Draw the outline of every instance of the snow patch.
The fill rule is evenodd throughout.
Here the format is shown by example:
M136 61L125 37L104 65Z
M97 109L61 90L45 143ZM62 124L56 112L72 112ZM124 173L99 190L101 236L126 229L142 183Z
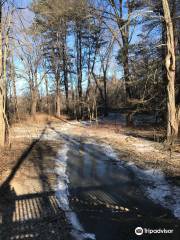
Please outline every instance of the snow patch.
M152 199L155 203L159 204L164 207L171 210L173 212L174 216L180 219L180 188L169 183L167 181L164 175L161 171L156 169L156 170L150 169L152 170L143 170L139 168L132 163L128 164L127 164L133 171L141 181L142 183L142 187L146 194L148 198Z
M141 169L131 162L130 162L126 164L129 168L131 168L140 181L141 182L141 186L147 197L152 200L156 203L159 204L164 207L171 210L173 212L174 216L180 219L180 187L174 185L169 183L168 182L165 177L165 176L160 170L156 169L145 170ZM124 162L118 159L118 155L117 154L111 146L106 144L100 144L104 153L109 157L114 160L118 160L118 163L119 167L123 167L124 163ZM141 145L142 149L142 150L148 146Z
M119 163L120 161L120 159L119 161L118 156L116 152L109 144L105 143L96 143L98 142L93 139L87 139L85 143L92 144L98 147L97 148L97 149L101 149L101 150L105 155L113 160L118 160Z
M94 234L88 233L85 232L77 217L77 215L72 210L70 207L69 200L69 196L68 185L69 181L68 176L66 172L67 168L67 155L69 148L70 147L66 144L65 143L64 147L59 150L58 154L57 163L56 172L58 175L58 176L57 197L59 201L59 206L60 206L63 211L64 209L67 218L72 225L73 231L72 229L72 234L77 240L90 239L94 240L96 239Z
M45 132L47 133L43 135L41 139L42 140L46 140L51 141L56 140L60 140L60 138L59 134L52 130L49 129Z
M114 160L117 160L118 158L117 153L113 150L111 146L106 144L102 144L99 146L101 146L103 151L104 151L106 155Z

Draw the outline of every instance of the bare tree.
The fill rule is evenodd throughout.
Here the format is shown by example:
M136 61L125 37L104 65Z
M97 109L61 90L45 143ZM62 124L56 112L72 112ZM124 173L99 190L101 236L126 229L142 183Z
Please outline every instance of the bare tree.
M24 34L23 44L20 45L20 48L17 48L16 51L17 56L21 62L21 63L23 67L23 71L22 72L22 67L19 69L20 73L19 72L18 76L21 80L24 79L27 83L29 88L30 96L30 114L34 117L35 117L37 109L37 105L39 97L39 87L46 75L46 71L41 76L39 72L41 67L42 67L42 60L43 55L42 52L41 47L36 37L28 35L29 34Z
M2 22L2 9L3 5L6 1L1 0L0 3L0 146L4 146L4 145L7 135L9 129L7 128L9 127L8 120L6 114L6 100L7 94L6 87L7 67L8 50L9 44L9 32L11 21L11 14L7 13L7 21ZM4 37L4 42L3 40Z
M108 20L106 24L106 25L110 31L113 35L119 45L122 55L121 53L121 58L124 74L125 85L127 97L126 96L127 102L132 96L132 94L130 84L129 63L129 45L132 38L132 33L133 33L132 29L130 32L131 20L131 13L132 15L134 1L131 1L127 0L126 2L126 6L127 7L123 6L123 1L121 0L120 1L108 0L109 5L111 6L112 10L107 13L108 15ZM117 27L113 28L114 24L108 24L110 23L109 18L113 20ZM127 11L127 13L124 13L125 7Z
M180 109L178 106L176 109L175 94L175 81L176 63L175 50L174 33L173 24L170 12L170 8L169 5L168 0L162 0L164 14L165 24L166 22L167 36L167 54L165 62L166 66L168 83L167 88L168 95L167 104L168 109L167 128L167 140L169 144L173 144L178 134L179 121L180 115Z
M0 5L0 37L0 146L4 146L5 140L5 116L4 118L5 110L5 87L3 79L3 60L2 43L2 13L2 9L1 0Z

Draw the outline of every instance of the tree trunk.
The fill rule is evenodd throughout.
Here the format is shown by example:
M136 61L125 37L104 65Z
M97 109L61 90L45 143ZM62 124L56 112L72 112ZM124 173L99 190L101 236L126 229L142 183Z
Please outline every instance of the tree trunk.
M82 103L82 38L81 33L82 35L81 30L79 24L77 24L76 35L76 43L77 59L77 71L78 85L78 89L79 105L79 117L82 118L83 113L82 113L83 111L82 106L83 108Z
M1 84L0 87L0 146L4 146L5 140L5 125L4 110L4 99L3 88Z
M107 83L106 85L106 79L104 79L104 116L108 116L108 103L107 90L107 85L106 87Z
M180 105L180 16L180 1L178 0L174 0L173 5L173 10L172 8L173 16L173 20L175 36L176 55L177 56L176 65L176 104L179 105Z
M5 88L3 80L3 71L2 54L2 34L1 17L1 9L0 10L0 146L4 146L5 140L5 114L4 116L5 110ZM1 5L0 7L1 8Z
M61 113L60 101L60 97L59 90L56 95L56 116L59 117L60 117Z
M13 79L13 92L14 106L14 110L15 118L18 119L18 104L17 100L16 87L15 79Z
M18 119L19 118L18 113L18 105L17 96L16 85L15 72L14 63L12 60L11 70L11 74L13 89L13 95L14 105L14 109L15 119Z
M32 89L31 96L31 116L35 117L36 113L37 105L37 94L36 89Z
M104 87L103 85L104 97L104 116L108 116L108 103L107 88L107 65L106 67L103 71L103 83Z
M48 81L47 76L45 76L45 82L46 94L46 98L47 110L49 116L50 114L50 101L49 94Z
M129 48L128 40L128 36L124 36L122 37L123 41L123 61L124 77L125 84L126 98L127 103L129 98L130 100L132 96L131 95L131 89L129 79L129 52L128 48ZM127 35L127 33L122 33L125 35Z
M59 117L60 117L61 113L60 97L60 75L59 70L56 74L56 116Z
M167 72L167 81L168 79L167 92L168 96L167 103L168 114L167 119L167 140L168 144L172 145L174 142L178 134L178 120L179 110L176 109L175 96L175 75L176 67L175 48L174 37L173 24L172 22L168 0L162 0L164 14L165 24L166 22L167 38L167 55L165 61L166 68Z
M32 82L31 97L31 114L35 119L35 117L37 110L38 94L38 90L37 75L37 69L34 73L34 82Z
M67 52L66 40L66 36L64 36L62 40L62 46L63 60L63 64L64 80L65 93L66 97L66 108L68 114L69 111L69 96L68 81L68 75L67 60L67 54L66 50Z
M117 22L119 29L120 33L121 31L122 41L122 46L120 46L122 49L122 55L123 53L122 59L123 57L122 62L124 73L125 89L126 95L126 99L127 103L129 98L130 99L132 96L131 92L131 88L129 80L129 39L130 23L131 22L127 23L123 20L123 6L122 2L124 1L120 1L119 9L120 13L121 14L117 16ZM128 0L126 2L126 3L128 11L127 20L129 20L132 11L132 7L130 5Z

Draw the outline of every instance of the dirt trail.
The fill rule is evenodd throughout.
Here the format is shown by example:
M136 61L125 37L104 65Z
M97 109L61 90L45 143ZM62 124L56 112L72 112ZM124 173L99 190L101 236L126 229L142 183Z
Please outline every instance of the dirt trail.
M80 137L90 137L96 139L97 142L108 144L118 151L119 159L129 162L134 162L138 166L147 169L149 168L160 169L165 173L169 180L174 182L180 186L180 145L176 145L173 149L168 149L163 143L150 140L144 136L144 130L138 131L142 133L142 137L139 132L139 136L134 136L132 132L122 126L122 124L112 123L104 124L98 123L98 126L96 123L71 121L63 121L65 125L69 128L69 133L75 136ZM55 123L53 126L57 131L60 130L59 125ZM135 130L132 131L135 132Z
M70 227L67 221L64 213L59 206L56 196L55 187L57 183L57 179L54 170L54 162L57 152L60 147L60 141L53 141L43 140L43 136L45 136L47 128L44 128L39 138L35 139L16 161L12 169L6 172L6 179L0 187L0 239L4 240L15 239L36 239L40 240L59 239L59 240L70 239Z
M166 174L170 176L172 180L176 179L176 183L178 183L179 167L179 161L170 159L168 151L164 151L163 145L149 141L144 141L138 138L132 137L106 129L95 127L87 126L83 123L74 122L53 122L46 125L27 126L24 128L21 126L15 126L14 130L12 150L21 145L22 145L23 153L18 152L17 156L12 159L8 156L9 162L9 166L6 162L6 169L1 176L0 182L1 182L0 192L1 196L0 203L0 236L3 236L2 240L15 239L20 236L24 239L41 239L45 240L52 239L60 239L65 240L72 237L69 235L71 227L64 212L59 206L56 194L58 177L56 170L56 159L58 155L59 149L63 149L64 141L62 136L66 137L66 141L77 139L81 142L86 141L85 139L94 139L97 144L106 144L111 146L116 151L118 158L126 162L133 162L139 166L145 168L151 167L161 168ZM73 202L70 204L75 204L75 209L77 205ZM68 153L71 155L74 153Z

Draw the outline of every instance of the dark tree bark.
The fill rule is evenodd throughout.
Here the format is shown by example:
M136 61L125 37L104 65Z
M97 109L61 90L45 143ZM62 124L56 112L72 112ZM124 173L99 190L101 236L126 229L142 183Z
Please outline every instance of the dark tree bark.
M38 89L37 76L37 68L33 73L32 75L33 77L31 84L31 117L32 115L34 119L37 111L38 93Z
M50 116L51 111L50 104L50 98L49 93L48 80L46 75L45 78L45 83L46 93L46 97L47 111Z
M55 77L56 83L56 116L59 117L60 117L61 113L61 106L60 99L61 101L60 92L60 74L58 70Z
M68 70L67 63L68 65L67 60L67 48L66 39L66 35L64 35L62 39L62 49L63 65L64 81L65 92L66 98L66 109L68 114L69 110L69 88L68 83L69 85L68 78Z
M83 65L82 60L82 30L80 24L81 23L76 23L76 50L77 54L76 58L77 70L78 86L78 90L79 104L79 117L82 118L83 112L83 103L82 105L83 100L82 95L82 63Z

